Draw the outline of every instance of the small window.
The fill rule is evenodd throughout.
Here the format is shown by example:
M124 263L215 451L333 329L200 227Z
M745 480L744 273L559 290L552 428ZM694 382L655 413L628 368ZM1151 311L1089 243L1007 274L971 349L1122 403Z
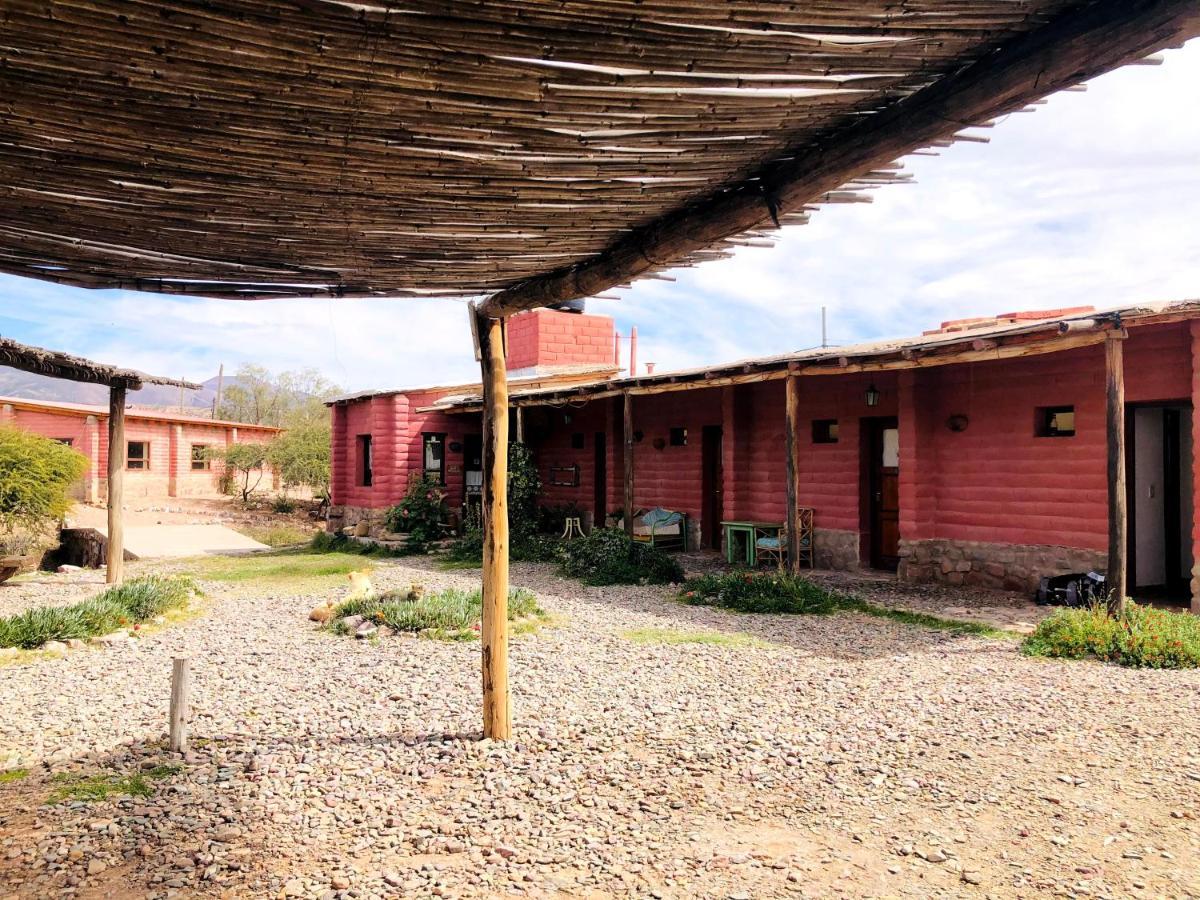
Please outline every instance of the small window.
M555 466L550 468L550 472L549 483L554 486L559 486L578 487L580 482L580 468L577 464L570 466Z
M149 469L150 459L150 447L149 442L135 441L131 441L127 443L127 468L130 470L145 470Z
M205 471L211 469L211 460L208 453L209 449L208 445L200 444L191 444L191 469L194 471Z
M669 444L672 446L687 446L687 429L683 427L671 427L669 431Z
M372 436L368 434L357 435L356 443L357 447L357 457L356 461L357 471L357 483L361 486L371 486L373 482Z
M571 445L572 449L584 449L585 445L585 434L576 432L571 435Z
M1058 406L1054 407L1039 407L1036 412L1035 429L1035 435L1039 437L1067 437L1075 435L1075 412L1073 406Z
M423 470L425 475L436 477L439 484L445 484L445 474L444 461L446 437L446 433L422 433L423 449Z
M826 444L837 443L839 438L839 424L837 419L820 419L812 421L812 442L816 444Z

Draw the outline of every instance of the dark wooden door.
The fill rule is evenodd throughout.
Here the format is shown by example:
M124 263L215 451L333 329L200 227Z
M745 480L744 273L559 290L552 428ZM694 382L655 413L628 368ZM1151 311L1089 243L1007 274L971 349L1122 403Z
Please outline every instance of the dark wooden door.
M593 505L594 527L604 527L607 515L607 460L606 433L597 431L594 436L594 488Z
M868 419L868 462L870 501L870 549L871 565L876 568L894 570L899 566L899 439L897 418L890 417Z
M704 426L702 430L702 498L701 539L703 546L720 550L722 541L723 497L723 438L721 426Z

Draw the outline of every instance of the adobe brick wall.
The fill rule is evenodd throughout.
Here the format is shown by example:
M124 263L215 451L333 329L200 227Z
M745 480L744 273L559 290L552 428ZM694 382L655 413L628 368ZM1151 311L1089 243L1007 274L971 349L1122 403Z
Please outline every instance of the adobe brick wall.
M901 541L899 577L904 580L918 582L932 582L1030 593L1036 590L1040 577L1079 572L1104 571L1107 564L1107 551L1101 550L1045 545L1027 545L934 539Z
M545 309L540 309L511 316L507 321L508 368L511 373L536 367L560 367L584 365L612 365L614 358L614 323L611 317L598 315L569 313Z

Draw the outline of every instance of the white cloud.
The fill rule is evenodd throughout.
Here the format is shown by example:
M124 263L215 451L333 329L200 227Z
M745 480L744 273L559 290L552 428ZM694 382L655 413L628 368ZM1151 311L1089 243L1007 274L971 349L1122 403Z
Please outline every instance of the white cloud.
M660 370L791 350L819 343L819 306L829 306L832 340L841 342L917 332L950 318L1015 309L1200 297L1200 247L1193 218L1200 207L1200 117L1192 116L1200 77L1200 40L1168 54L1162 67L1130 67L1095 80L1086 93L1061 93L1033 114L1014 114L987 131L991 144L958 144L937 158L915 157L906 163L918 183L879 189L874 203L826 207L808 225L785 229L775 249L740 249L733 259L675 272L677 282L640 281L617 302L593 301L592 310L614 314L622 333L639 326L642 361L656 361ZM249 360L277 369L313 366L350 389L471 379L475 373L463 304L441 300L232 302L76 290L15 278L0 278L0 331L14 337L160 373L202 378Z

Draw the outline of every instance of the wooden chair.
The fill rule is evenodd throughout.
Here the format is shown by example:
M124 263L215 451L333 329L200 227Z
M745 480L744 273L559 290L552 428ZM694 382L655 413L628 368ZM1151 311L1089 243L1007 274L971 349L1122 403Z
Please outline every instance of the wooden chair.
M785 529L780 529L774 534L766 534L756 535L755 544L755 565L761 565L766 562L775 564L778 569L783 570L787 557L787 537Z

